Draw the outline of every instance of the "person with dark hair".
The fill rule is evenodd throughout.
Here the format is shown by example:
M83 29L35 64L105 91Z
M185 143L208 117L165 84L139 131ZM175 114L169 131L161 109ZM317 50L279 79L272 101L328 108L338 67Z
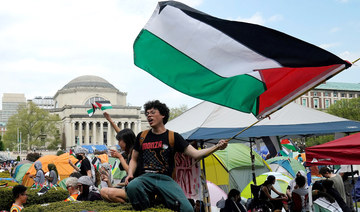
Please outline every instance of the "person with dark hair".
M135 135L131 129L125 129L121 130L112 120L110 115L106 112L102 113L105 117L111 124L114 129L117 133L116 138L121 149L124 153L120 153L116 150L110 149L110 153L112 157L119 158L120 162L119 166L120 170L125 170L128 174L128 165L130 161L133 147L136 139ZM100 192L102 198L110 202L118 202L123 203L127 200L127 196L125 190L120 187L114 187L109 186L101 189ZM124 185L124 183L126 176L121 180L120 186ZM136 172L135 176L139 175Z
M229 193L228 192L228 197L225 202L225 207L221 209L220 208L220 212L246 212L246 208L241 204L240 199L241 201L240 195L240 191L236 189L231 189Z
M10 212L20 212L23 208L23 204L25 204L27 200L27 195L26 191L27 189L25 186L21 185L16 185L12 190L13 196L15 200L15 201L12 205Z
M56 168L55 164L50 163L49 165L48 163L48 168L49 172L48 173L50 174L45 175L46 180L48 181L48 185L57 185L59 175L58 174L57 168Z
M128 175L125 181L127 185L126 190L127 195L132 205L135 210L144 210L151 206L155 195L162 197L162 202L167 208L174 209L178 208L182 211L188 212L193 210L191 205L180 186L171 178L175 165L174 156L176 152L181 152L197 160L201 159L205 157L219 149L224 149L227 145L227 141L221 140L215 145L205 149L197 150L180 136L182 135L175 132L167 130L165 127L169 117L169 110L167 105L157 100L147 102L144 106L145 114L151 129L140 132L137 136L129 166L129 170ZM134 179L134 173L138 166L140 166L142 174Z
M95 188L91 179L89 176L83 176L78 179L77 183L79 190L80 193L77 198L78 201L89 201L102 200L101 196L97 189Z
M339 192L335 189L333 188L334 182L335 181L329 180L325 180L321 182L325 192L333 197L344 212L351 212L351 209L347 206L345 201L341 196Z
M319 172L321 175L329 180L333 181L333 185L334 189L338 191L341 196L341 197L345 202L346 200L346 196L344 184L341 176L337 174L331 173L330 169L327 167L322 167L319 171Z
M205 212L205 207L204 202L200 200L196 200L194 208L194 212Z
M291 206L292 210L290 210L296 212L309 211L308 192L308 190L306 186L306 179L304 176L300 175L301 176L297 176L295 179L296 184L294 189L291 194L292 202Z
M91 165L90 161L89 160L86 156L86 154L89 152L84 148L79 146L74 149L76 157L78 160L79 161L75 163L75 166L69 158L69 164L73 167L75 171L80 172L81 175L84 176L88 176L93 179L93 182L95 182L95 176L92 176ZM80 167L77 166L80 165Z
M262 201L267 202L268 206L273 210L271 211L281 211L283 206L283 201L288 199L286 195L276 190L273 185L275 184L276 180L275 176L271 175L270 174L267 178L267 179L261 186L260 190L260 194L259 199ZM271 195L271 191L273 191L280 196L273 198Z

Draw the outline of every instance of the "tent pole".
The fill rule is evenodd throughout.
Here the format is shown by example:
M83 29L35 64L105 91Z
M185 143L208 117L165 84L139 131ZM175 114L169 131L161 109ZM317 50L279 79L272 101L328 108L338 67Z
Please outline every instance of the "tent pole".
M255 168L255 155L253 153L253 146L254 138L250 138L250 156L251 160L252 174L254 185L257 185L256 181Z

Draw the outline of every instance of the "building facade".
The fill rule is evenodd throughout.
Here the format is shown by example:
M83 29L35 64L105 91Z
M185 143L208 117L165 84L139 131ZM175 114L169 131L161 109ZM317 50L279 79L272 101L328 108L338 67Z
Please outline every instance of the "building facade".
M7 123L9 119L12 115L17 114L17 111L20 106L25 106L26 104L26 99L24 94L18 93L4 93L2 99L2 109L0 118L0 122L7 124Z
M31 101L39 107L39 108L44 109L53 109L55 106L55 102L53 98L54 97L50 97L46 96L44 97L38 96L31 100Z
M325 110L331 106L329 105L335 104L338 100L345 99L360 98L360 83L348 83L330 82L326 82L316 87L312 90L306 93L297 99L296 98L295 103L300 104L307 107L315 109Z
M87 110L91 109L91 103L101 100L108 100L112 105L112 109L106 110L111 116L116 125L121 129L128 128L132 129L135 134L148 127L148 123L144 114L141 110L141 106L127 106L126 99L127 93L121 92L106 80L97 76L87 75L75 78L58 91L53 98L54 104L54 108L49 110L52 114L56 114L60 117L61 121L59 128L62 135L63 144L63 148L68 149L76 144L85 145L104 145L111 146L117 144L115 131L103 115L103 111L97 109L93 116L89 117Z

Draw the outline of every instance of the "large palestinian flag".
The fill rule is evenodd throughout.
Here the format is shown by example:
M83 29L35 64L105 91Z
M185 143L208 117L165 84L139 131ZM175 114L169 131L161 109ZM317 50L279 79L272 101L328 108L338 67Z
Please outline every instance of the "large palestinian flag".
M137 37L134 44L134 60L135 64L163 82L179 91L194 97L212 102L244 112L251 112L259 118L264 117L333 75L351 66L351 64L328 52L313 45L275 30L253 24L224 20L205 14L176 1L167 1L159 3L151 18Z

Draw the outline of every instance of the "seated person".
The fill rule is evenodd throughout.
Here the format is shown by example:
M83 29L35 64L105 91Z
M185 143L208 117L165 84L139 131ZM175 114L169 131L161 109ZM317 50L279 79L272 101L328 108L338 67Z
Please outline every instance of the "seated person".
M69 177L66 181L65 185L69 193L69 197L65 200L64 200L65 202L70 201L76 201L79 194L79 191L77 183L78 183L78 178L74 177Z
M267 202L268 206L273 210L271 211L281 211L283 207L283 201L288 199L286 195L276 190L273 186L274 183L275 185L276 180L275 176L271 175L270 174L267 178L267 179L261 186L259 199L263 201ZM273 191L280 196L273 198L271 195L271 191Z
M241 198L240 197L240 191L236 189L231 189L229 193L228 192L228 197L225 202L225 207L220 210L220 212L246 212L246 208L240 203Z
M100 200L102 199L100 194L99 192L94 186L90 177L88 176L83 176L79 178L77 184L79 188L80 193L77 198L78 201L89 201Z
M100 168L99 168L101 183L100 182L100 187L103 188L109 187L109 188L113 187L114 179L113 181L112 173L112 169L110 164L108 163L102 163L104 164L100 164Z
M295 180L296 184L291 196L292 196L292 211L309 211L308 194L308 190L306 186L306 179L305 177L300 175L301 176L297 176Z
M302 176L305 177L305 181L307 180L307 178L306 174L303 170L299 170L296 174L296 175L295 179L293 179L290 181L288 186L287 189L286 193L289 199L291 200L291 194L294 189L294 188L296 184L295 180L298 176ZM305 189L306 188L308 187L305 182Z
M23 204L25 204L27 200L27 194L26 192L27 188L25 186L21 185L16 185L12 190L13 196L15 200L15 201L12 206L10 210L10 212L20 212L23 208Z
M339 192L335 189L333 187L334 182L331 180L326 180L322 181L322 184L325 192L333 197L344 212L351 212L351 210L346 204L344 200L341 196Z

